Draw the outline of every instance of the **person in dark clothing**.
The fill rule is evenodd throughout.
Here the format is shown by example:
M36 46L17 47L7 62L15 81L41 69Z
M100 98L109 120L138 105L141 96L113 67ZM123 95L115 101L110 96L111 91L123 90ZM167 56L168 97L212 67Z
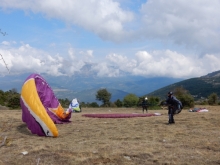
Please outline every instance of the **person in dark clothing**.
M143 98L142 105L143 114L145 109L147 114L147 112L148 108L147 110L148 106L148 98L146 96L144 100Z
M168 92L168 96L166 100L165 104L168 105L168 113L169 119L168 124L173 124L175 123L174 118L174 116L173 118L174 114L180 113L182 109L182 104L174 95L173 97L173 92Z

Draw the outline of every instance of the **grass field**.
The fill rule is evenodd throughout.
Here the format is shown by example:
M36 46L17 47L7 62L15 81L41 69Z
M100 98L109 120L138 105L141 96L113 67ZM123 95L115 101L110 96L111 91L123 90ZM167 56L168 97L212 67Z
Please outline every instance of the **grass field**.
M198 165L220 165L220 106L212 106L214 107L205 106L210 111L205 113L188 112L188 110L184 110L179 114L175 116L175 120L176 124L172 125L167 125L168 118L167 115L167 110L153 110L148 113L153 113L158 112L163 114L161 116L126 118L91 118L83 117L82 114L89 113L142 113L141 109L127 108L103 108L91 109L93 108L83 109L83 113L76 113L72 115L71 123L57 125L59 132L58 138L42 137L31 134L21 119L21 110L0 110L0 165L94 165L141 165L162 164L167 165L171 164ZM23 154L24 150L28 152L26 155Z

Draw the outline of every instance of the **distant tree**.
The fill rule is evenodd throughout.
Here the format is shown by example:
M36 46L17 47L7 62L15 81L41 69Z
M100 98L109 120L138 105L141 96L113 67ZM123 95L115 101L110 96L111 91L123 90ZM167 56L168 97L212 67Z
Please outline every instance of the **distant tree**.
M122 107L123 106L123 102L119 99L118 99L113 103L118 107Z
M4 92L5 91L0 90L0 105L5 105L4 101L5 103Z
M153 96L148 96L150 97L146 96L142 96L144 97L139 97L139 100L137 105L139 106L143 106L142 105L143 100L147 97L147 101L148 109L159 109L160 107L159 108L160 98L159 97Z
M208 101L209 105L217 105L218 103L218 95L215 93L213 93L208 96Z
M0 90L0 105L7 106L13 109L18 108L20 108L20 94L16 91L18 90L14 88L10 90L5 92L2 90Z
M8 102L7 106L13 109L20 108L20 96L19 95L15 95L9 99Z
M12 88L11 91L11 92L15 94L18 93L16 88Z
M114 102L110 102L110 107L117 108L117 106Z
M102 106L106 107L110 106L111 93L108 92L107 89L101 89L97 91L96 98L97 100L102 101L103 105Z
M69 105L71 101L69 99L65 98L66 99L58 99L63 108L65 108L69 107Z
M184 108L185 107L194 107L194 100L193 96L189 93L190 92L186 90L182 87L178 87L174 89L174 93L178 100L179 99L182 103Z
M123 102L124 106L127 107L132 107L137 106L137 105L139 98L140 97L138 97L134 94L128 94L128 95L124 97Z
M93 102L91 103L90 103L89 107L98 107L100 106L96 103L98 102Z
M87 104L85 102L81 102L81 107L87 107Z
M157 106L159 104L160 100L160 98L155 96L151 96L149 97L148 98L148 103L152 106Z

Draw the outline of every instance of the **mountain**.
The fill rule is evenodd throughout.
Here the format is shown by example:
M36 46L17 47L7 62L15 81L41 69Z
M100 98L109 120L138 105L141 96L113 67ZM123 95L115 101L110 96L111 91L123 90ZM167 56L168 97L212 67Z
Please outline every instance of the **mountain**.
M72 100L73 98L77 98L81 103L81 101L88 102L94 102L101 103L100 101L96 100L96 94L99 89L100 88L96 88L94 89L90 89L78 92L74 92L69 90L65 91L54 91L55 95L59 98L64 98L62 99L68 98L66 99ZM120 90L108 88L108 92L112 94L111 100L109 101L113 102L117 100L117 99L121 99L125 97L125 96L129 94L129 93Z
M157 96L161 98L165 98L168 91L172 91L177 87L182 87L190 92L190 94L194 96L195 99L206 98L211 94L213 93L217 93L217 95L220 95L220 71L215 71L204 76L198 77L185 80L175 83L172 84L159 89L149 93L146 95Z
M65 99L66 98L70 99L77 98L81 101L88 102L97 102L95 95L98 90L102 88L106 88L112 95L111 101L114 101L118 99L122 100L127 94L132 93L138 96L142 96L146 94L168 85L183 80L181 79L171 78L167 77L147 78L140 76L132 76L126 75L118 77L99 77L95 75L95 73L84 72L84 74L80 73L77 73L72 76L53 76L45 74L40 74L48 83L52 88L57 97L57 98L61 98ZM6 91L14 88L20 93L22 85L25 80L31 73L25 73L27 74L15 75L9 75L0 77L0 89Z

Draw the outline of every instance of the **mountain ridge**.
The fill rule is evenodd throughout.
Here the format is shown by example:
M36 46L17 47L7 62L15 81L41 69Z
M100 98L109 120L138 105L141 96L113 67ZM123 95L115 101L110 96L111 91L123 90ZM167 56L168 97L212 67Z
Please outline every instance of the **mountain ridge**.
M147 94L148 95L160 97L162 99L164 99L165 98L168 91L175 91L173 90L177 87L182 87L187 90L188 90L191 95L193 95L196 100L204 98L207 98L210 94L215 93L218 95L220 95L220 71L215 71L204 76L193 78L192 78L174 83L164 87L156 90Z
M112 101L116 101L116 98L122 100L124 96L130 93L136 94L137 96L141 96L145 94L153 91L157 89L178 81L183 80L181 79L172 78L166 77L161 77L147 78L140 76L132 76L110 77L98 77L93 75L89 76L85 76L80 74L72 76L53 76L45 74L40 74L48 83L54 91L57 96L57 98L61 98L65 99L66 98L70 99L74 98L78 98L82 101L87 102L98 102L95 98L95 94L98 90L102 88L106 88L107 90L112 91ZM0 77L0 84L1 90L9 90L13 88L20 92L23 84L26 79L31 73L26 73L21 75L11 75ZM93 93L92 96L88 93Z

